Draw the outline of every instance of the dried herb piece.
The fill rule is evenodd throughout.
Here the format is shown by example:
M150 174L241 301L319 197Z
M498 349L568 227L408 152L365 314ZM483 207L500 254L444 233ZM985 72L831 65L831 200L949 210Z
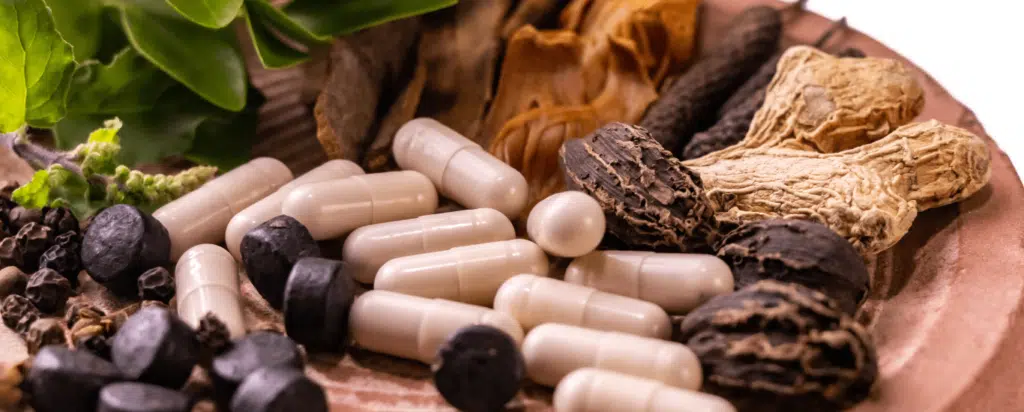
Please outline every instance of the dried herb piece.
M67 279L70 283L73 289L77 289L79 283L78 276L81 269L81 260L76 249L65 245L58 244L54 244L39 258L39 270L48 269L56 271Z
M226 325L211 312L203 316L200 320L196 332L202 354L200 363L207 366L214 356L218 355L230 348L232 344L229 331Z
M28 276L18 268L14 266L11 266L0 269L0 299L6 298L9 295L20 295L24 293L28 280Z
M25 292L25 296L41 311L45 313L53 313L63 308L69 298L73 293L70 283L64 276L51 269L41 269L30 276Z
M43 318L33 322L26 333L25 337L28 353L34 355L43 347L49 345L67 345L66 330L60 319L56 318Z
M76 232L80 230L78 220L69 209L60 207L47 209L42 220L42 224L51 228L56 235L63 234L69 232Z
M619 123L611 123L582 139L570 140L564 144L560 153L568 188L585 192L597 200L605 212L608 232L632 248L641 249L671 249L681 251L708 251L719 235L713 214L714 210L706 197L700 176L684 166L659 144L642 128Z
M41 317L41 313L28 299L23 296L17 295L10 295L4 298L0 312L4 325L18 333L24 335L28 330L32 323Z
M102 310L90 304L78 302L69 306L64 319L67 327L72 327L79 321L85 319L94 320L98 320L105 316L105 312Z
M143 300L153 300L161 302L165 304L175 295L175 284L174 277L170 274L168 270L162 267L155 267L145 272L138 278L139 298Z
M0 240L0 266L4 267L11 266L22 267L24 260L24 258L22 250L14 235Z
M34 271L38 268L38 263L41 256L48 248L53 238L53 233L51 229L38 223L28 223L20 229L16 236L16 239L22 252L22 257L23 261L22 268L25 272Z
M677 153L687 144L695 133L712 125L715 120L716 111L743 82L747 80L776 50L782 30L781 16L777 10L766 6L756 6L745 10L735 18L721 42L711 53L699 60L685 73L649 108L640 125L648 129L653 137L670 152Z
M716 297L686 316L681 326L681 341L696 353L701 362L705 378L703 391L725 397L741 411L826 411L846 409L865 399L878 375L877 357L872 343L866 331L824 294L798 285L765 280L746 287L732 294Z

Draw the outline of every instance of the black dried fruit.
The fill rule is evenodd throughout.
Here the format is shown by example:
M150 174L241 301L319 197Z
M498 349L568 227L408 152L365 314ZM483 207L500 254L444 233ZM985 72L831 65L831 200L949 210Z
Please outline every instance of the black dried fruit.
M11 266L0 269L0 299L5 298L11 294L20 295L24 293L28 280L28 276L18 268L14 266Z
M242 382L231 401L230 412L290 412L294 411L313 412L327 412L328 408L326 394L320 386L308 378L303 371L288 367L271 367L260 369L251 374Z
M38 209L30 209L19 206L17 206L9 210L8 215L9 223L13 231L18 231L24 226L30 223L42 223L42 211Z
M21 248L14 236L10 236L0 240L0 267L6 267L11 266L22 267L24 262L23 253Z
M187 412L191 410L192 403L189 397L183 393L158 386L133 382L123 382L107 385L101 391L99 397L99 404L97 412Z
M35 357L25 380L26 391L30 394L31 404L37 412L95 412L100 390L109 383L124 380L123 376L114 365L86 351L71 350L64 346L52 345L43 348Z
M82 244L81 257L84 268L92 278L121 296L135 296L137 292L137 281L139 276L148 269L169 264L170 256L170 241L168 233L161 223L148 214L128 205L117 205L103 210L93 218L86 231Z
M139 297L143 300L152 300L159 301L165 304L169 302L175 295L175 284L174 277L170 274L168 270L162 267L155 267L145 272L139 277L138 282Z
M866 296L870 286L870 276L861 257L851 244L826 226L815 222L800 220L767 220L746 224L729 234L722 242L717 255L732 268L735 284L737 289L768 279L796 283L821 292L835 300L843 311L852 316Z
M55 234L63 234L69 232L76 232L80 230L78 220L69 209L57 207L59 208L48 208L45 212L42 221L43 224L51 228Z
M439 349L436 360L432 365L433 378L436 388L447 402L461 411L470 412L484 412L504 410L503 406L518 393L525 371L525 363L515 340L499 329L484 325L471 325L456 331Z
M3 323L9 328L20 334L24 335L34 321L41 317L41 313L26 297L18 295L8 295L3 301L0 316L2 316Z
M225 324L211 312L203 316L200 320L197 329L197 338L205 358L221 354L232 346L230 332Z
M25 335L25 340L27 348L29 354L35 354L43 347L50 345L67 345L66 330L62 322L59 318L44 318L38 319L32 323Z
M78 276L81 269L81 260L76 249L71 248L58 244L54 244L42 254L39 260L39 269L50 269L56 271L67 279L70 283L73 289L77 289L79 282Z
M25 292L25 296L41 311L45 313L53 313L63 308L69 298L73 293L70 283L64 276L51 269L41 269L30 276Z
M719 235L713 209L705 193L700 175L686 167L653 139L645 129L621 123L610 123L584 138L565 141L560 151L560 160L566 175L566 185L569 189L582 191L598 201L605 213L608 233L632 249L690 251L710 251Z
M127 319L113 338L111 355L114 363L128 378L175 389L180 388L187 380L198 361L199 353L199 345L194 330L167 309L149 307L138 311Z
M248 276L259 293L276 309L282 309L285 285L292 267L299 259L307 257L320 257L320 249L307 228L292 217L283 215L272 218L249 231L241 240L240 253Z
M878 374L877 357L867 332L849 316L842 312L836 302L821 293L799 285L767 280L750 285L731 294L717 297L687 315L681 326L681 339L700 359L705 379L702 391L725 397L740 411L836 411L851 407L867 397Z
M250 374L264 367L281 367L290 368L301 371L303 367L303 358L296 343L286 336L272 332L254 332L236 341L229 350L214 358L208 371L214 385L216 396L222 405L227 405L238 387Z
M23 262L22 269L28 272L38 270L38 263L41 256L50 246L53 239L53 233L50 228L37 223L29 223L21 228L17 234L16 239L21 250Z
M285 290L283 310L285 328L288 335L311 351L343 352L348 342L348 321L349 311L354 300L356 287L343 262L320 258L305 258L298 261L291 270Z
M101 358L107 360L111 360L111 339L101 335L92 335L78 339L75 343L75 347L79 350L83 350L88 351Z
M106 315L104 311L90 304L78 302L69 306L65 314L65 323L68 328L72 327L81 319L99 320Z
M678 153L690 140L693 134L712 125L716 119L716 111L730 96L741 85L776 51L782 28L781 16L777 10L766 6L759 6L746 9L735 17L720 43L706 56L699 60L672 85L648 110L640 125L648 129L656 140L672 153Z
M78 253L80 252L80 243L79 232L66 232L56 236L53 241L53 244L65 247Z

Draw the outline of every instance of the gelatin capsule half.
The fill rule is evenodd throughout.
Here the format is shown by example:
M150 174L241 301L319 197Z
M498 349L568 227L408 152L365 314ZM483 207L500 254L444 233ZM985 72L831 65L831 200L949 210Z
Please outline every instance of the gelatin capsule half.
M402 169L419 171L427 175L443 195L468 208L493 208L510 217L517 217L526 205L528 192L527 182L520 172L486 152L482 147L439 122L429 118L417 118L408 122L399 129L393 141L393 151L396 162Z
M565 281L590 287L606 292L639 299L657 304L669 313L684 314L716 296L733 292L734 283L733 276L728 265L716 256L699 254L659 253L640 251L600 251L587 254L574 260L568 267L565 274Z
M668 339L671 333L671 322L669 316L657 305L636 299L602 292L596 289L539 276L523 274L508 279L497 292L494 302L494 309L510 314L526 331L544 323L561 323L599 330L616 331L655 338Z
M595 368L584 368L572 372L557 385L553 398L553 406L557 412L605 412L609 411L660 412L697 411L706 412L736 412L735 408L727 401L717 396L669 386L658 381Z
M212 313L227 326L232 338L242 337L246 331L241 305L237 264L228 251L218 246L210 244L203 244L192 247L184 253L177 263L175 271L177 315L185 322L194 328L198 327L200 319L208 313Z
M522 239L510 240L459 247L444 251L402 257L390 260L381 267L374 281L374 289L387 290L416 296L445 299L484 306L491 306L498 289L508 278L525 273L546 276L549 269L549 262L543 251L535 243Z

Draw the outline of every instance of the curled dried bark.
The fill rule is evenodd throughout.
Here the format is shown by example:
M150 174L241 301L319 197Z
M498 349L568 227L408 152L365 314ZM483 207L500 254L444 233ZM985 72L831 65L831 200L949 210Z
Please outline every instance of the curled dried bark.
M867 397L878 375L877 355L867 332L825 295L799 285L766 280L746 287L734 293L717 297L687 315L681 326L681 339L700 359L705 378L703 390L726 398L741 411L826 411L847 409Z
M720 44L685 73L649 108L640 125L648 129L654 138L671 152L678 153L692 138L693 134L710 126L714 123L718 109L738 87L742 85L776 50L782 29L781 17L778 11L770 7L758 6L747 9L735 18Z
M511 37L520 27L528 25L539 27L554 14L566 4L569 0L520 0L502 28L502 38L507 39Z

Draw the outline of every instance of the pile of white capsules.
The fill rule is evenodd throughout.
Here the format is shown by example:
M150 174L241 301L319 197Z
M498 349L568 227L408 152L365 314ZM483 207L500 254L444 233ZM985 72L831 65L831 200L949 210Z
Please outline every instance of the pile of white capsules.
M605 217L597 201L580 192L562 192L542 200L529 214L526 239L517 239L510 217L518 216L527 204L527 182L521 174L458 133L432 119L420 118L403 125L394 140L394 156L401 171L367 174L355 163L334 159L297 178L278 160L261 157L233 170L153 213L170 234L179 285L177 308L180 317L194 326L208 311L219 317L236 337L245 333L237 276L241 240L248 231L278 215L288 215L303 224L316 241L345 237L342 259L354 280L374 287L356 298L350 309L348 331L357 346L375 352L431 363L446 340L457 330L477 323L503 330L519 346L528 378L539 384L555 387L554 406L558 411L653 410L735 411L726 400L700 392L703 374L697 357L684 345L670 340L672 327L669 315L684 314L715 296L732 292L733 278L728 265L713 255L596 250L605 233ZM549 255L572 259L561 281L549 276ZM439 194L468 209L435 215ZM225 242L228 250L210 245ZM185 253L194 247L204 253Z

